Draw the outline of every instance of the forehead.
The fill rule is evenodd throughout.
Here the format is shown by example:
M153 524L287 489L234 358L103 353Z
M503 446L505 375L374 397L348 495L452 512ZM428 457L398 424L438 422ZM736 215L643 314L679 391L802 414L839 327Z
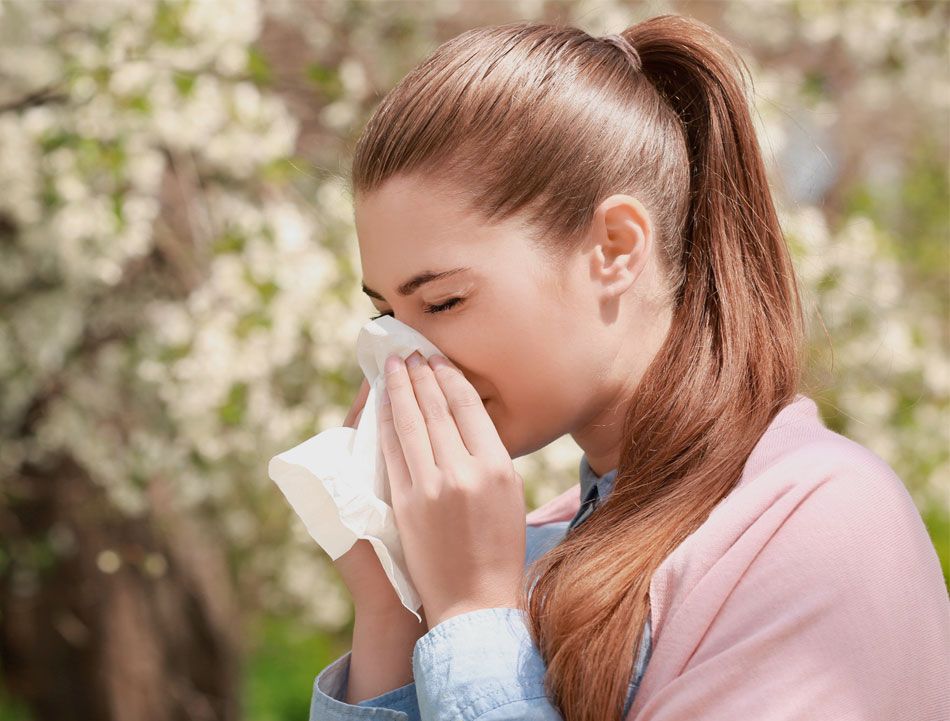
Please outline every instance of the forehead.
M357 197L354 203L356 227L364 279L371 287L400 282L412 274L427 270L438 270L465 265L476 268L495 252L504 240L500 227L489 225L475 213L467 211L464 202L444 186L400 176L386 181L380 188Z
M417 177L397 176L386 181L380 188L358 196L355 202L355 220L361 246L365 240L368 247L383 239L394 239L411 242L415 239L422 239L428 242L438 241L447 242L484 231L484 223L473 213L467 212L461 196L454 192L444 183L428 182Z

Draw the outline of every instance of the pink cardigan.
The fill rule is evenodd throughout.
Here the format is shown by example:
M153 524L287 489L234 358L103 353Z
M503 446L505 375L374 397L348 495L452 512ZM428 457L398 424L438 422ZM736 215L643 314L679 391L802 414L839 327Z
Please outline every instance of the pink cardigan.
M747 460L740 482L714 510L708 519L664 560L652 578L650 590L653 651L626 721L904 721L950 721L950 604L939 561L919 513L898 474L873 451L825 427L815 402L801 393L775 416ZM579 484L527 515L528 525L572 519L579 506Z

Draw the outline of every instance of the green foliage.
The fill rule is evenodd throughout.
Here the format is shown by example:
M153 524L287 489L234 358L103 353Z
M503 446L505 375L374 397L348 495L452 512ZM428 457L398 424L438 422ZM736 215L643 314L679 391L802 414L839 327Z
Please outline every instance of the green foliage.
M329 102L338 99L343 94L343 86L339 76L339 72L335 69L319 63L312 63L306 70L306 77L321 93Z
M247 239L242 235L231 230L226 230L214 241L213 248L216 255L221 255L227 253L242 253Z
M865 215L884 227L891 227L900 241L894 245L898 256L905 270L928 283L928 289L945 297L950 294L950 286L945 282L950 253L947 238L950 231L950 208L947 201L950 196L950 178L946 171L946 159L935 137L929 133L921 133L915 144L909 148L911 154L902 174L901 182L876 191L866 180L855 182L847 188L844 198L844 216Z
M187 2L170 2L163 0L156 5L153 33L156 40L169 45L174 45L182 42L183 38L182 23L182 17L187 7Z
M194 73L178 71L173 74L173 81L177 89L183 98L190 96L198 76Z
M219 409L219 416L222 423L228 426L237 426L242 422L247 406L247 397L248 387L246 382L239 382L232 385L225 402Z
M923 518L940 560L945 582L950 592L950 511L935 503L924 509Z
M245 674L244 697L245 718L251 721L299 721L308 717L313 683L318 672L350 647L347 641L302 625L293 619L269 616L260 619L251 633L251 649Z
M251 80L258 86L267 86L271 81L272 73L270 65L260 50L255 46L248 47L247 66L247 70Z
M0 685L0 721L32 721L28 708L23 704L8 696Z

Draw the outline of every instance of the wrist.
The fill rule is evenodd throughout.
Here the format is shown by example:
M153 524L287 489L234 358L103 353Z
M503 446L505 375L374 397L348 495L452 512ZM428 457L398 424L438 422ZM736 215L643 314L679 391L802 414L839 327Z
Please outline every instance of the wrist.
M426 616L422 606L416 611L422 618L422 624L418 621L411 611L406 608L394 595L395 601L388 600L381 600L377 597L371 600L362 601L354 601L354 617L359 620L363 620L377 624L399 624L410 623L425 628Z
M496 601L486 600L481 601L476 601L458 602L446 607L433 610L426 618L429 630L452 617L479 610L491 608L519 608L519 604L517 600L500 600Z
M375 570L361 578L349 578L347 582L354 608L371 610L377 612L395 611L399 609L405 609L395 588L381 569L377 566Z

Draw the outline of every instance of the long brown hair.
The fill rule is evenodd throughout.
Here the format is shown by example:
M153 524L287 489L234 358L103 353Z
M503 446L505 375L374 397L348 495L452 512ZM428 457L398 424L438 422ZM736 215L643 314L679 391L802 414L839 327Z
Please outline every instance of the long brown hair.
M746 96L745 63L728 42L702 22L676 15L661 15L641 22L616 35L598 38L572 26L520 23L472 29L442 44L388 93L359 137L353 158L352 183L356 195L373 191L395 174L422 174L442 181L487 222L523 213L533 229L532 238L556 262L569 256L587 231L599 201L618 191L638 196L651 213L673 315L669 333L630 399L614 490L588 519L530 567L520 598L531 632L545 662L547 691L567 721L620 719L649 604L649 581L660 563L702 522L738 481L748 456L775 414L795 397L800 382L805 332L797 281L773 203Z

